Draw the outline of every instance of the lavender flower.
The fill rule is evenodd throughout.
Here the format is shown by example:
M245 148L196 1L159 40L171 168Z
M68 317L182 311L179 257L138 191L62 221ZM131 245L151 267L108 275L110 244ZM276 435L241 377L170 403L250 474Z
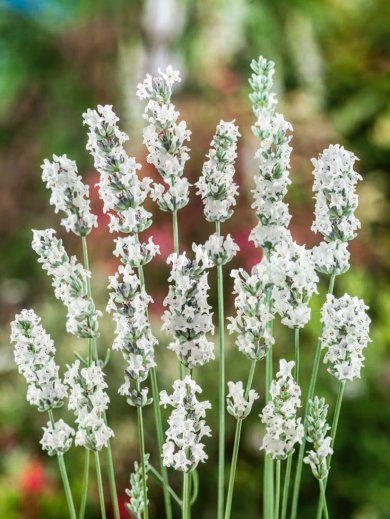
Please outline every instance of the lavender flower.
M55 290L55 296L64 303L68 311L66 328L68 332L83 338L92 338L98 336L98 317L103 314L96 310L93 300L88 294L88 280L91 274L80 264L74 256L69 257L64 248L61 240L56 238L54 229L47 229L41 231L33 230L33 236L32 247L39 257L38 262L42 264L42 268L52 277L52 284Z
M166 432L166 440L163 446L163 462L165 466L172 467L176 470L187 472L196 468L200 462L205 462L208 457L204 450L204 445L201 441L204 436L211 436L211 430L206 424L204 419L206 414L206 410L212 408L209 401L200 402L197 398L197 394L203 391L190 376L186 376L183 380L176 380L173 385L173 393L169 396L165 390L160 393L160 402L164 407L171 405L173 410L168 420L169 426Z
M49 456L66 453L72 445L75 432L73 428L68 425L61 419L53 424L49 421L47 423L47 427L43 427L44 433L40 442L42 449L48 452Z
M239 250L238 246L233 239L229 234L225 237L221 236L216 233L213 233L204 244L204 248L210 260L214 266L220 265L224 265L232 260Z
M235 383L229 380L228 385L229 391L226 398L227 402L227 412L231 415L238 420L242 420L246 418L251 412L254 401L260 397L255 390L251 389L248 393L247 398L245 395L242 380Z
M251 67L253 72L250 82L253 91L250 96L257 119L252 131L260 141L260 146L255 156L258 162L259 171L255 178L254 201L252 205L260 222L251 232L250 238L256 245L268 251L273 249L276 243L284 240L288 234L287 228L291 217L288 210L288 205L283 202L290 182L289 176L291 147L290 145L292 125L283 119L282 115L275 112L277 101L275 95L271 92L274 69L274 64L260 57L258 61L252 60Z
M90 366L81 368L79 360L76 360L68 369L65 374L64 381L69 387L69 401L68 405L69 409L74 411L78 428L74 444L82 446L95 451L98 451L107 446L109 439L114 436L113 431L105 424L104 412L108 409L109 398L105 390L107 387L101 367L92 362Z
M227 122L221 121L217 127L215 135L211 143L211 148L208 155L208 161L204 163L201 176L196 184L198 189L197 194L200 194L204 204L204 213L207 220L211 222L222 222L230 218L233 212L232 206L236 204L235 198L238 192L238 186L233 182L234 172L235 172L234 163L237 156L237 140L240 135L237 126L233 122Z
M126 396L129 404L139 407L145 406L152 401L148 398L148 388L140 389L139 384L146 380L150 369L155 366L154 355L154 346L158 343L151 330L148 315L148 304L153 301L141 285L138 278L129 265L121 265L115 275L110 277L109 289L111 290L107 310L113 314L113 318L116 324L115 337L112 349L121 351L126 361L127 365L125 372L125 383L119 388L119 393ZM131 388L131 381L135 382L136 387Z
M250 65L253 72L248 80L252 90L249 96L252 103L252 109L258 121L266 121L270 119L274 113L277 103L276 94L272 93L271 90L273 86L273 78L275 70L275 65L273 61L265 59L264 57L260 56L257 61L253 59Z
M349 264L350 254L348 250L348 243L337 241L327 242L323 241L317 246L312 249L312 255L316 270L319 272L330 275L340 275L346 272L349 268Z
M83 114L84 124L89 127L87 148L93 156L95 168L100 172L99 193L104 203L103 210L110 215L110 232L140 232L151 226L151 214L143 208L143 204L150 190L151 179L145 177L141 181L136 173L142 167L137 163L135 158L128 156L124 148L124 143L128 140L128 136L118 128L117 123L119 119L113 111L111 105L98 105L97 110L89 110Z
M213 343L207 340L206 334L214 332L211 309L207 301L209 288L207 270L211 264L206 252L202 246L193 246L196 257L192 260L186 257L186 252L180 255L172 254L168 257L168 263L172 264L171 274L169 278L170 284L168 294L164 301L164 305L168 307L162 316L163 324L162 329L175 338L168 348L176 352L180 361L190 369L205 364L214 358Z
M313 400L309 400L308 404L307 429L307 433L306 440L313 444L313 449L308 451L306 456L303 461L311 467L314 476L319 480L327 478L329 470L328 467L328 457L333 454L333 450L331 446L332 438L326 435L330 428L327 422L328 405L325 402L324 398L319 399L316 395Z
M142 100L148 100L143 117L149 123L144 130L144 142L149 152L147 159L149 163L153 164L162 177L167 187L166 189L162 184L154 184L151 196L163 211L175 211L187 205L189 184L187 179L183 177L184 166L189 157L188 153L189 149L185 144L190 138L191 132L187 129L185 121L177 122L179 115L171 101L172 89L174 83L182 81L178 72L168 66L165 72L158 71L159 76L153 77L148 74L143 83L138 84L137 95Z
M129 503L126 503L126 508L134 519L142 519L144 510L144 492L143 483L142 466L136 461L134 464L134 472L130 476L130 484L131 488L126 490L126 495L130 498ZM147 473L149 466L149 454L145 454L145 472ZM146 480L148 479L146 474Z
M265 357L270 347L274 342L273 338L268 325L274 316L273 311L271 310L267 300L267 291L263 282L262 269L262 265L257 265L252 270L250 276L244 269L232 270L231 275L234 279L234 287L236 316L227 318L229 319L228 329L229 333L238 333L237 343L238 349L251 360L259 360Z
M143 266L150 262L156 254L160 252L159 246L153 243L153 239L150 237L147 243L140 243L138 239L138 235L131 236L127 236L123 238L119 238L115 239L116 247L113 254L121 259L122 263L129 265L132 267L137 267Z
M311 252L304 247L290 239L277 243L269 259L264 258L263 268L268 265L269 274L272 287L272 295L274 310L282 317L282 323L291 328L301 328L310 320L310 310L309 305L312 295L317 292L318 275L316 274Z
M11 324L11 342L15 343L14 357L19 373L23 375L28 385L27 396L27 401L32 405L36 405L41 413L62 406L67 395L67 388L62 382L59 376L59 368L56 364L54 358L55 349L53 341L41 325L41 319L37 316L33 310L28 310L24 309L21 313L16 315L14 320Z
M92 228L97 226L97 219L96 215L92 214L90 208L90 202L88 198L89 192L89 187L84 184L78 174L76 162L68 159L66 155L59 156L53 155L52 163L45 158L42 168L42 179L46 184L47 188L51 190L50 204L54 205L56 214L60 211L66 212L67 217L61 220L61 224L65 227L68 232L71 231L77 235L82 236L89 234Z
M316 198L315 213L315 220L312 226L312 231L321 233L326 241L330 242L338 240L344 242L351 240L356 236L356 231L360 226L360 222L354 215L358 202L358 197L355 191L357 182L363 178L353 169L357 156L338 145L331 145L321 153L318 159L312 159L314 179L313 189Z
M297 410L301 405L301 391L299 386L295 382L291 372L295 364L293 361L289 362L283 359L280 362L280 369L271 385L270 391L271 399L265 407L260 416L266 427L266 431L261 448L274 459L279 460L284 460L294 452L294 444L302 442L304 434L304 428L301 422L301 419L296 417Z
M364 358L363 351L367 346L370 341L369 334L370 319L366 313L367 307L361 299L346 294L338 299L332 295L328 295L325 303L322 309L322 316L321 320L323 327L321 338L322 347L325 351L324 363L329 364L328 371L340 381L353 380L360 377L361 368L363 367Z

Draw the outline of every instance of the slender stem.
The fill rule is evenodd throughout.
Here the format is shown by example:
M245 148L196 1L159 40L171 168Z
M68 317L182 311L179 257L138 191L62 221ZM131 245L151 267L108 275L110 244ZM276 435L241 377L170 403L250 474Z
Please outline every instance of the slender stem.
M320 480L319 482L320 490L320 497L323 508L325 519L329 519L328 509L327 506L325 492L325 488L324 481Z
M291 475L292 462L293 454L290 454L288 458L287 459L285 475L284 480L282 500L281 517L281 519L286 519L289 491Z
M218 506L217 510L218 514L218 519L222 519L224 510L224 481L225 459L225 359L224 336L225 329L224 318L224 304L223 281L223 270L222 265L217 265L218 293L218 317L219 339L219 442L218 465ZM220 222L215 222L216 234L220 237Z
M159 400L159 393L156 369L152 368L150 371L150 377L153 400L153 404L155 419L157 440L158 448L160 469L164 484L163 485L164 504L166 519L172 519L172 508L169 488L168 472L163 463L162 452L163 441L164 443L161 410ZM145 288L145 281L142 265L138 269L138 274L142 287Z
M264 461L264 471L263 488L264 492L263 505L263 514L265 519L271 519L273 516L273 509L274 505L273 501L274 493L274 473L273 460L271 456L266 454ZM267 404L270 397L270 389L272 381L273 368L272 363L272 344L268 350L266 358L265 395L265 400ZM271 294L268 290L267 297L267 303L270 308L271 305ZM273 324L271 320L268 325L272 333Z
M343 397L344 393L345 385L345 381L340 383L338 395L335 408L332 426L331 431L331 445L332 449L334 448L337 431L340 414ZM318 504L317 513L317 518L321 518L323 509L323 500L320 500ZM322 481L324 492L325 492L327 485L328 477ZM330 469L330 465L332 456L330 455L327 462L328 466L328 470Z
M276 462L276 466L275 487L275 497L274 501L275 505L274 510L274 519L279 519L279 515L280 495L280 490L281 468L281 460L277 460Z
M103 481L102 483L101 468L100 464L99 453L94 451L97 480L98 488L99 499L102 519L106 519L105 501L104 496Z
M300 346L299 342L300 338L300 329L295 327L294 331L294 335L295 355L295 368L294 375L295 381L298 385L299 382L300 364Z
M172 213L173 236L174 253L179 254L179 239L178 226L177 209L175 209Z
M229 479L228 489L226 501L225 514L225 519L229 519L231 514L231 510L234 487L238 456L241 434L242 424L242 420L237 420L234 441L232 457ZM245 392L245 398L247 398L253 382L254 375L256 364L256 359L251 364L249 375Z
M302 471L306 442L307 425L308 403L314 396L315 389L321 357L321 342L322 326L321 328L320 336L318 340L313 365L310 383L307 398L305 410L304 429L304 434L302 442L300 446L296 470L295 476L292 505L291 514L291 519L296 519L297 517L298 502ZM330 279L327 293L329 294L333 293L335 279L336 275L332 275Z
M108 440L107 444L106 453L107 464L108 474L108 479L110 494L112 502L113 510L115 519L120 519L119 504L118 505L117 492L114 468L112 453L110 441ZM106 423L107 421L105 416Z
M63 454L57 453L57 457L61 476L62 480L69 513L71 519L77 519L77 515L75 509L72 493L70 486ZM49 409L48 412L49 418L52 426L54 429L55 423L52 409Z
M83 474L82 487L82 491L79 512L79 519L83 519L85 514L88 486L89 473L90 457L90 453L89 449L85 449L84 465Z
M151 474L161 486L164 486L164 480L162 475L149 463L148 466ZM168 487L168 491L180 508L182 508L182 502L178 495L175 492L169 485Z
M113 509L114 519L120 519L120 515L118 501L113 460L110 441L108 441L106 454L107 458L107 463L110 493ZM80 519L83 519L85 511L85 506L88 487L89 463L89 455L86 454L86 458L84 468L84 474L82 492L82 497L80 509ZM88 339L88 365L91 365L93 356L95 359L97 365L98 363L98 355L96 338ZM82 236L82 242L83 258L84 268L89 271L89 258L88 253L87 240L85 236ZM87 279L87 295L92 298L91 280L89 276ZM107 424L107 418L104 412L104 419ZM100 469L100 459L99 461L99 471ZM88 460L88 468L86 466Z
M58 462L61 475L63 483L65 493L69 512L71 519L77 519L77 517L74 505L73 499L65 465L64 458L62 454L57 454Z
M287 460L283 489L282 501L281 514L281 519L285 519L287 512L287 507L289 495L289 491L291 475L293 454L290 454ZM294 375L296 383L298 384L299 378L300 356L300 343L299 345L300 337L300 332L299 328L295 328L294 333L295 357L295 368Z
M183 476L183 499L182 497L183 504L182 515L182 519L189 519L190 517L190 506L189 485L190 472L185 472Z
M196 469L195 468L192 472L191 470L191 474L193 485L193 490L190 505L193 505L196 501L198 495L199 487L199 478L198 473Z
M173 236L173 240L174 252L178 255L180 251L179 250L179 235L178 226L177 209L175 209L172 213L172 222ZM179 362L179 373L180 379L184 379L184 367L180 361Z
M148 519L148 505L147 488L146 477L145 454L144 436L143 417L142 408L137 406L137 413L138 431L140 451L141 466L142 476L143 494L144 500L144 513L143 515L144 519ZM137 383L137 388L139 391L139 383Z
M230 474L228 488L226 503L225 515L225 519L230 519L232 501L236 471L238 455L240 441L241 435L242 424L242 420L238 420L236 426L234 441Z

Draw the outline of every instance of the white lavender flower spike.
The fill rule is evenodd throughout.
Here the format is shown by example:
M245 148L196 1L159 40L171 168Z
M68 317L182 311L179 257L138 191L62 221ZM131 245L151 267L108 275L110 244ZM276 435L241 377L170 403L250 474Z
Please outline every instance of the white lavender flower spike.
M128 140L128 136L118 128L117 123L119 119L113 111L110 105L103 106L99 105L96 110L89 110L83 114L84 123L89 127L87 148L93 156L95 168L100 172L99 193L104 203L103 210L110 215L110 232L140 232L151 226L151 214L143 208L143 204L150 190L151 179L146 177L140 180L137 173L141 166L137 163L135 158L128 156L124 148L124 143Z
M265 407L260 416L266 427L266 431L261 448L274 459L279 460L285 460L294 450L295 443L301 443L304 435L304 428L301 422L301 418L297 418L297 410L301 405L301 392L300 388L296 383L291 372L295 364L293 361L288 362L283 358L280 362L280 369L271 385L270 391L271 399Z
M328 405L325 402L324 398L319 399L316 395L313 400L309 400L308 404L307 427L307 431L306 440L314 445L312 450L307 451L307 456L303 459L304 463L309 464L315 477L320 480L325 479L328 475L328 457L333 454L333 450L331 446L332 438L326 434L331 429L327 422Z
M53 341L41 325L41 319L37 316L33 310L28 310L24 309L21 313L16 315L14 320L11 324L11 342L15 343L14 357L19 373L23 375L26 380L28 386L27 395L27 399L30 404L37 406L39 411L43 412L62 406L67 395L67 388L62 382L59 376L59 368L56 364L54 358L55 349Z
M180 255L171 254L167 261L173 265L169 279L170 284L168 294L164 301L164 305L168 307L162 316L163 324L162 329L175 338L168 348L176 352L181 363L190 369L205 364L214 358L214 344L207 339L206 334L214 332L211 309L208 303L208 269L212 265L203 246L193 246L196 257L192 260L187 257L186 252Z
M312 159L314 180L313 189L316 198L315 213L315 219L312 226L312 231L321 233L327 242L339 240L343 242L351 240L356 236L356 230L360 227L360 223L354 214L358 204L358 197L355 191L357 182L362 179L361 175L354 171L354 164L357 159L355 155L338 145L331 145L321 153L318 159Z
M346 272L350 266L349 264L350 254L348 250L348 242L335 241L329 242L322 241L318 246L313 247L312 252L313 260L317 271L329 275L340 275Z
M72 445L75 432L73 428L68 425L61 419L52 424L49 420L47 423L47 427L43 427L44 432L40 443L43 450L48 452L49 456L66 453Z
M235 383L231 381L227 383L229 391L226 398L227 402L227 412L231 415L238 420L242 420L246 418L251 412L254 401L258 399L259 397L258 393L252 389L249 392L247 397L245 397L243 385L243 381L239 381Z
M277 243L268 261L265 257L264 260L263 269L267 263L272 289L272 295L274 310L281 316L283 324L291 328L303 328L310 318L310 310L309 305L312 295L317 292L317 284L319 280L315 270L315 266L312 257L311 251L307 250L305 246L299 245L291 239Z
M174 83L181 81L179 73L168 66L165 72L158 70L158 76L154 77L148 74L144 82L139 84L137 88L137 95L142 100L148 100L143 117L149 123L144 130L144 142L149 152L147 159L149 163L153 164L162 177L167 187L158 184L154 184L151 196L163 211L175 211L187 205L189 184L187 179L183 177L184 166L189 157L188 153L189 149L185 144L190 138L191 132L187 129L185 121L177 122L179 115L171 101L172 89Z
M276 102L275 94L271 93L274 64L260 57L258 61L252 60L251 67L254 72L249 82L253 90L250 97L257 120L252 129L256 137L260 139L260 146L255 156L258 163L258 173L255 177L255 188L252 192L254 197L252 206L255 210L260 223L251 231L250 238L256 245L269 251L280 241L284 240L288 234L287 228L291 217L288 210L288 206L283 200L287 192L288 186L291 182L289 176L291 148L290 144L292 128L291 124L284 120L283 116L275 112Z
M112 313L116 326L113 349L121 351L127 364L125 372L125 383L119 388L119 393L127 397L127 401L131 406L142 407L151 403L151 399L148 398L148 388L140 389L139 384L146 380L150 369L155 366L154 355L154 348L157 343L151 329L148 317L148 306L152 299L141 286L138 278L129 265L120 265L118 271L115 276L111 276L109 285L110 295L107 311ZM131 381L135 383L135 387L131 387Z
M224 265L231 261L240 249L233 239L229 234L225 237L221 236L217 233L213 233L208 239L205 243L204 247L210 260L214 266L220 265Z
M52 161L45 159L42 167L42 179L46 184L47 188L51 190L50 204L54 205L56 214L60 211L66 212L67 217L61 220L61 224L68 230L80 236L85 236L90 233L91 229L97 226L97 219L96 215L92 214L90 209L89 192L89 187L83 183L78 173L75 161L68 159L66 155L58 156L53 154Z
M250 275L244 269L232 270L231 275L234 279L234 286L236 317L228 317L229 322L228 327L229 332L238 334L236 343L239 350L251 360L259 360L265 357L269 348L274 342L274 340L269 328L268 324L275 317L267 302L266 288L264 284L260 266L255 266Z
M273 78L275 70L275 65L273 61L265 59L261 55L257 61L253 59L250 65L253 72L248 80L252 90L249 96L252 103L252 109L258 121L263 121L267 122L273 115L278 101L275 94L271 92L273 85ZM254 133L256 134L255 130L253 129Z
M183 380L176 380L173 385L173 393L169 396L165 390L160 393L160 402L165 408L168 404L174 408L168 420L169 427L166 432L166 440L163 446L163 461L165 466L172 467L176 470L187 472L196 468L200 462L205 462L208 457L204 450L204 445L201 441L204 436L211 436L211 429L206 424L204 419L206 414L206 410L212 408L209 401L200 402L197 398L197 394L202 392L201 388L190 376L186 376Z
M153 243L153 239L150 237L147 243L139 243L138 236L135 235L129 236L115 239L116 247L113 253L115 256L119 257L122 263L130 265L132 267L138 267L143 266L150 262L156 254L160 254L160 250L159 246Z
M207 220L211 222L223 222L232 216L233 212L232 208L236 203L236 198L238 191L238 187L233 181L235 170L234 164L237 156L237 140L240 135L237 126L233 122L227 122L221 121L217 127L208 156L208 161L204 163L201 176L196 184L198 189L197 194L200 194L204 204L204 213Z
M98 451L107 446L109 439L114 436L112 429L105 424L104 413L108 409L109 398L105 390L107 387L102 369L93 362L90 366L81 368L79 360L76 360L68 369L65 374L64 381L69 387L69 401L68 405L69 409L74 411L78 428L75 439L75 444L82 446L95 451Z
M39 256L38 262L42 264L42 268L51 276L56 298L63 302L68 311L66 328L68 332L83 338L92 338L98 336L98 317L103 314L96 310L93 300L88 295L87 282L91 274L80 264L74 256L70 257L67 254L60 239L56 238L54 229L47 229L42 231L34 230L33 234L32 248Z
M370 319L366 312L368 308L361 299L346 294L338 299L332 295L328 295L325 303L322 309L322 321L323 328L321 339L322 348L325 350L324 363L329 364L328 371L340 381L353 380L360 377L361 368L363 367L364 358L363 351L367 346L370 341L369 334Z
M131 488L126 490L126 494L130 499L129 503L126 503L126 508L134 519L140 519L143 517L144 507L144 494L142 474L142 465L135 461L134 464L134 472L130 476L130 484ZM147 473L149 466L149 454L145 454L145 468ZM148 479L146 473L146 480Z

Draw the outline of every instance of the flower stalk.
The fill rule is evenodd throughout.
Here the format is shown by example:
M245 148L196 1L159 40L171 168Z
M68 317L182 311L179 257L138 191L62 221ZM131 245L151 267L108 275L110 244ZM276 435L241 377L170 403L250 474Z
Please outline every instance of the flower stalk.
M111 447L110 441L108 440L106 451L108 474L109 486L114 516L115 519L119 519L120 517L118 500L115 477L115 473ZM86 499L88 488L89 462L90 454L86 452L85 456L83 481L81 505L80 506L80 519L84 518ZM98 363L98 355L96 338L88 340L88 364L90 367L93 356ZM89 259L87 241L86 236L81 236L84 268L89 271ZM91 280L88 277L87 286L88 295L92 298ZM100 470L100 462L98 459L97 470ZM106 413L104 413L104 419L107 426Z
M237 420L235 431L232 458L230 469L229 481L228 486L224 519L230 519L235 480L237 465L240 442L241 437L242 423L245 416ZM252 385L257 361L253 360L251 364L244 396L245 400L247 400L249 396L251 389Z
M68 476L63 454L57 452L57 456L59 467L60 472L63 484L64 490L65 495L68 507L69 513L71 519L77 519L71 488L69 482ZM50 422L53 428L55 427L55 423L52 409L49 409L48 412Z
M309 407L309 402L314 396L321 356L321 335L317 342L317 343L308 392L305 410L304 426L305 430L303 440L300 446L299 451L295 475L291 513L291 519L296 519L297 515L299 493L300 487L302 470L306 444L307 422L307 418ZM328 287L327 294L333 294L336 275L332 273Z

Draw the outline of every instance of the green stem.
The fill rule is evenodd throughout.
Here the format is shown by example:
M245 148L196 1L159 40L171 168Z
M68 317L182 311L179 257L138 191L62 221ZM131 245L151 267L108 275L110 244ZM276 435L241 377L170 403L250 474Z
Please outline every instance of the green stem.
M283 489L282 501L281 514L281 519L285 519L286 518L289 493L290 481L291 477L292 463L293 454L290 454L287 459L285 475ZM299 380L300 354L300 332L299 328L295 328L294 333L295 357L295 366L294 375L297 385Z
M120 519L120 517L114 469L113 460L110 441L108 441L106 454L107 456L107 463L110 493L113 509L114 519ZM86 459L84 467L84 472L82 492L82 497L80 509L80 519L84 518L86 498L87 497L89 470L89 455L86 454ZM98 366L98 355L96 338L93 338L88 340L88 365L91 366L93 356ZM89 271L89 258L88 253L87 240L84 235L82 238L82 247L84 268ZM87 279L87 295L92 298L91 279L89 276ZM107 418L104 412L104 419L107 425ZM100 468L100 459L99 461L99 470ZM88 466L86 467L87 462L88 462Z
M296 470L294 485L292 506L291 515L291 519L296 519L297 515L298 503L301 478L306 442L307 425L308 405L309 400L313 399L319 368L321 356L321 344L322 326L321 329L320 336L318 340L315 355L310 382L305 409L304 430L304 436L300 446ZM329 294L333 293L335 279L336 275L331 275L327 293Z
M232 457L229 479L227 496L226 500L225 515L225 519L230 519L234 487L237 464L238 456L241 434L242 424L242 420L237 420L234 441ZM249 375L245 392L245 399L247 399L253 382L254 375L256 364L256 359L251 364Z
M147 488L146 477L145 454L144 436L143 417L142 408L137 406L137 413L138 431L140 451L140 455L142 476L142 480L144 501L144 513L143 515L144 519L148 519L148 505ZM139 383L137 383L137 387L138 391L140 390Z
M107 443L106 454L108 474L108 478L110 494L112 502L113 510L115 519L120 519L119 504L118 504L116 483L111 446L109 439ZM106 416L105 416L105 420L107 423Z
M99 454L96 450L94 453L97 479L98 489L99 500L100 504L101 514L102 519L106 519L105 501L104 496L103 481L102 483L101 468L100 463Z
M82 487L82 491L79 512L79 519L83 519L85 514L86 504L87 500L88 482L89 476L90 454L89 449L85 449L84 465L83 474Z
M332 449L334 448L337 431L341 408L344 393L345 385L345 380L340 385L337 399L334 414L332 426L331 431L331 445ZM317 512L317 519L322 517L323 504L323 500L320 500L318 505ZM328 477L322 481L325 493L327 485ZM330 465L332 456L330 455L327 462L328 470L330 469Z
M175 252L178 256L180 252L179 249L179 237L178 226L177 209L175 209L172 213L172 220L173 238L174 254ZM180 379L184 379L184 367L180 361L179 362L179 375Z
M199 487L199 478L198 473L196 469L195 469L191 471L191 475L193 484L193 491L191 499L190 505L193 505L196 501L198 495Z
M291 475L292 462L293 454L290 454L288 458L287 459L285 475L283 489L282 502L281 515L281 519L286 519L289 491Z
M189 519L190 517L190 506L189 485L190 472L185 472L183 476L183 499L182 497L183 504L182 515L182 519Z
M57 453L57 457L61 476L62 480L69 513L71 519L77 519L77 515L75 509L72 493L70 486L63 454ZM55 423L52 409L48 409L48 413L51 424L54 429Z
M273 511L274 505L273 501L274 493L274 471L273 460L271 456L266 454L264 461L264 478L263 482L264 490L263 513L265 519L271 519L273 516ZM270 397L270 389L272 381L273 366L272 365L272 344L268 350L266 358L265 395L265 400L267 404ZM271 305L271 294L267 294L268 305ZM272 320L268 325L272 331Z
M172 508L169 488L168 472L166 467L164 466L162 456L162 447L164 442L161 412L161 409L159 401L159 393L156 369L152 368L150 371L151 389L152 389L153 405L155 418L156 430L159 458L160 469L164 484L163 485L163 490L165 511L166 519L172 519ZM138 269L138 273L141 285L145 289L145 281L142 265Z
M175 209L172 213L173 236L174 253L179 254L179 239L178 226L177 209Z
M275 497L274 501L275 505L274 510L274 519L279 519L279 515L280 495L280 490L281 468L281 460L277 460L276 463L276 469L275 490Z
M162 475L149 463L148 466L151 474L162 487L164 487L164 479ZM168 486L168 491L180 508L182 508L182 501L170 486Z
M300 346L299 342L300 336L300 329L295 327L294 332L295 356L295 366L294 375L295 381L298 385L299 382L300 364Z
M217 514L218 519L222 519L224 510L224 482L225 460L225 358L224 335L224 330L225 326L224 321L224 304L223 281L223 270L222 265L217 265L218 293L218 316L219 338L219 442L218 465L218 516ZM216 222L216 234L220 237L220 222Z
M320 491L320 497L324 513L325 519L329 519L328 509L327 506L325 492L325 486L323 481L321 480L319 481Z

